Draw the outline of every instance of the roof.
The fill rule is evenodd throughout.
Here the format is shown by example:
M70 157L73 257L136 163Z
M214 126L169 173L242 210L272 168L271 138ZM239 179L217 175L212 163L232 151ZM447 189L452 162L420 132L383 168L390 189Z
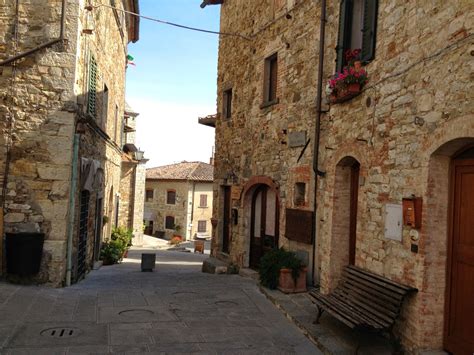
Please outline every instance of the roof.
M202 8L206 7L208 5L214 5L223 4L224 0L203 0L203 1L200 6Z
M207 182L213 182L213 166L209 164L201 162L190 162L182 161L184 162L168 165L147 169L146 176L147 179L180 180L185 180Z
M216 124L217 116L217 114L213 114L215 115L210 115L203 117L199 117L198 119L198 123L204 125L215 128Z
M126 100L125 103L125 114L128 114L126 115L135 117L139 115L139 113L134 110L129 104Z

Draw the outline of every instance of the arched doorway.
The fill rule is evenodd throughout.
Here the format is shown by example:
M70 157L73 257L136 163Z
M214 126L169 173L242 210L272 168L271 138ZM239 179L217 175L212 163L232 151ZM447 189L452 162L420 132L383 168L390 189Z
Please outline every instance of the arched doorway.
M329 288L332 289L339 281L343 268L349 264L355 265L356 251L357 213L359 186L360 163L352 157L349 156L342 159L336 166L334 188L331 245Z
M254 269L258 268L261 257L267 252L273 248L278 247L278 218L279 214L277 194L275 190L264 184L259 184L253 191L251 199L251 214L249 266Z
M447 271L447 285L445 313L445 332L444 341L446 350L456 354L469 354L474 353L474 146L464 150L453 158L451 165L451 181L450 194L449 229Z

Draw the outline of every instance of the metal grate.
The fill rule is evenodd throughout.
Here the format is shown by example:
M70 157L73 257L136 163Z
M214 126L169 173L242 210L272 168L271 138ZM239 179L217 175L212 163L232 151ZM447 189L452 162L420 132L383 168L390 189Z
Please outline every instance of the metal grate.
M88 95L87 108L88 114L95 118L96 118L96 107L97 85L97 63L94 57L91 55L89 65L89 76Z
M76 281L80 280L85 274L86 268L87 245L88 231L89 204L89 199L90 195L89 191L83 190L81 194L80 204L81 202L80 211L79 234L78 250L77 267L77 272Z
M52 328L46 329L40 332L41 337L42 336L54 338L59 338L59 339L75 337L79 335L80 335L81 331L76 328L59 327L55 328Z

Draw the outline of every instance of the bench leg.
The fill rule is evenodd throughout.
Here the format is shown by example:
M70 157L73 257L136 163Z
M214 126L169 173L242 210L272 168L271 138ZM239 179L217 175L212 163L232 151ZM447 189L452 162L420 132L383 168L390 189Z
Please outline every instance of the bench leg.
M318 312L316 319L313 323L314 324L319 324L319 321L322 314L324 310L321 307L317 306Z

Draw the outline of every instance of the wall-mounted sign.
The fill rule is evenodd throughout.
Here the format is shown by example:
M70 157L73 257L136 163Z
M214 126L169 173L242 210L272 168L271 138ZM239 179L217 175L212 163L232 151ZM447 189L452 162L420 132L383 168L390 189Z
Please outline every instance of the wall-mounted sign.
M298 147L305 146L306 142L306 131L292 131L294 132L289 132L288 137L288 143L289 147L293 148Z
M403 215L403 209L401 204L386 204L385 209L385 238L400 241L402 241Z
M243 188L240 186L232 186L231 189L231 199L234 200L240 200L241 195Z

